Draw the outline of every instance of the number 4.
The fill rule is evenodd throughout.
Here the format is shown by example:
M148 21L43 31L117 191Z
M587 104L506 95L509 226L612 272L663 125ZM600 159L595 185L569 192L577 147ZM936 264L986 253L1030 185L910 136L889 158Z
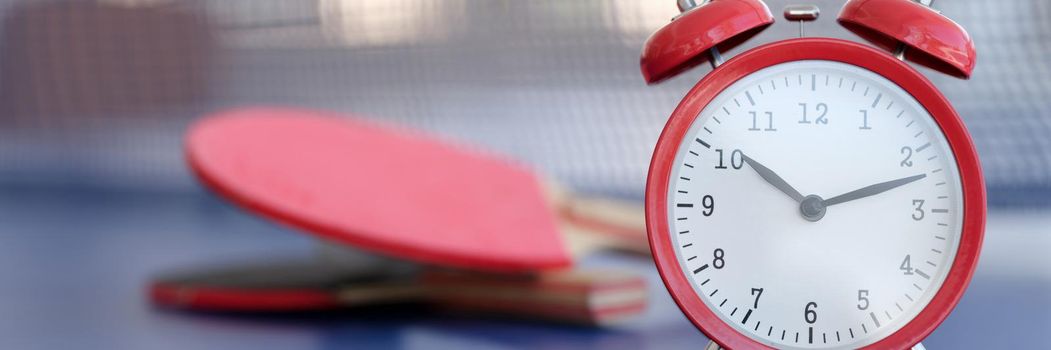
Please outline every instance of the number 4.
M904 271L904 275L913 275L913 269L911 266L911 255L906 255L903 261L900 266L900 270Z

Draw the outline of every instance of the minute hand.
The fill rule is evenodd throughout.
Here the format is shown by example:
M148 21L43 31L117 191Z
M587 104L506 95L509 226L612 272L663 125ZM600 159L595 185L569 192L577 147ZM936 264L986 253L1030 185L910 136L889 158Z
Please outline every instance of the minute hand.
M825 206L829 206L867 197L871 196L896 188L921 179L925 178L927 174L920 174L867 186L847 193L823 200L822 202Z

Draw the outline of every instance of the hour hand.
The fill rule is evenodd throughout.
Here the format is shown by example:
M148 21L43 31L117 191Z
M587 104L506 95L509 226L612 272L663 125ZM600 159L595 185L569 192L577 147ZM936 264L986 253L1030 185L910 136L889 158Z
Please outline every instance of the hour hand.
M765 166L746 155L742 153L742 157L748 165L752 168L766 181L782 192L790 197L797 202L801 202L804 200L804 196L773 171Z

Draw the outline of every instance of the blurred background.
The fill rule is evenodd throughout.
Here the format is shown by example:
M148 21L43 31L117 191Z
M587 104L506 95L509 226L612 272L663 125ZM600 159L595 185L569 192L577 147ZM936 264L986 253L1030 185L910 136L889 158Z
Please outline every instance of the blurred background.
M143 299L141 286L158 270L216 258L309 250L312 242L224 205L196 184L183 163L181 138L190 122L214 110L245 105L299 106L350 113L424 129L511 156L587 192L641 200L651 151L668 116L688 89L711 69L705 65L657 86L645 86L637 62L644 39L678 13L672 0L82 0L76 1L0 0L0 277L0 347L150 348L183 347L328 348L361 344L389 347L501 348L506 347L701 347L705 339L679 314L654 275L652 309L644 318L615 329L570 329L532 324L506 324L461 320L439 323L428 317L403 315L374 322L352 317L269 320L177 315L156 312ZM1051 210L1051 3L1044 1L938 0L935 7L970 31L980 55L972 80L960 80L920 68L953 103L974 136L985 170L991 213L983 260L971 290L953 316L928 340L928 348L1051 347L1045 334L1051 329ZM821 6L823 18L805 28L807 35L858 39L834 22L842 1L810 1ZM779 22L741 47L724 54L727 58L757 45L797 36L797 27L777 16ZM600 258L592 264L620 265L655 275L647 263ZM776 15L789 1L766 1Z

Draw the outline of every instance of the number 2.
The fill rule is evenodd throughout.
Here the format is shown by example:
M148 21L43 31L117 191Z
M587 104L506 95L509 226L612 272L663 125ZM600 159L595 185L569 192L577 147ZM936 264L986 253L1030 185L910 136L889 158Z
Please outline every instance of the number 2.
M901 167L911 167L913 166L913 162L911 161L911 157L913 153L913 151L911 147L906 146L901 148L900 153L901 154L905 156L904 160L901 161L900 164Z

